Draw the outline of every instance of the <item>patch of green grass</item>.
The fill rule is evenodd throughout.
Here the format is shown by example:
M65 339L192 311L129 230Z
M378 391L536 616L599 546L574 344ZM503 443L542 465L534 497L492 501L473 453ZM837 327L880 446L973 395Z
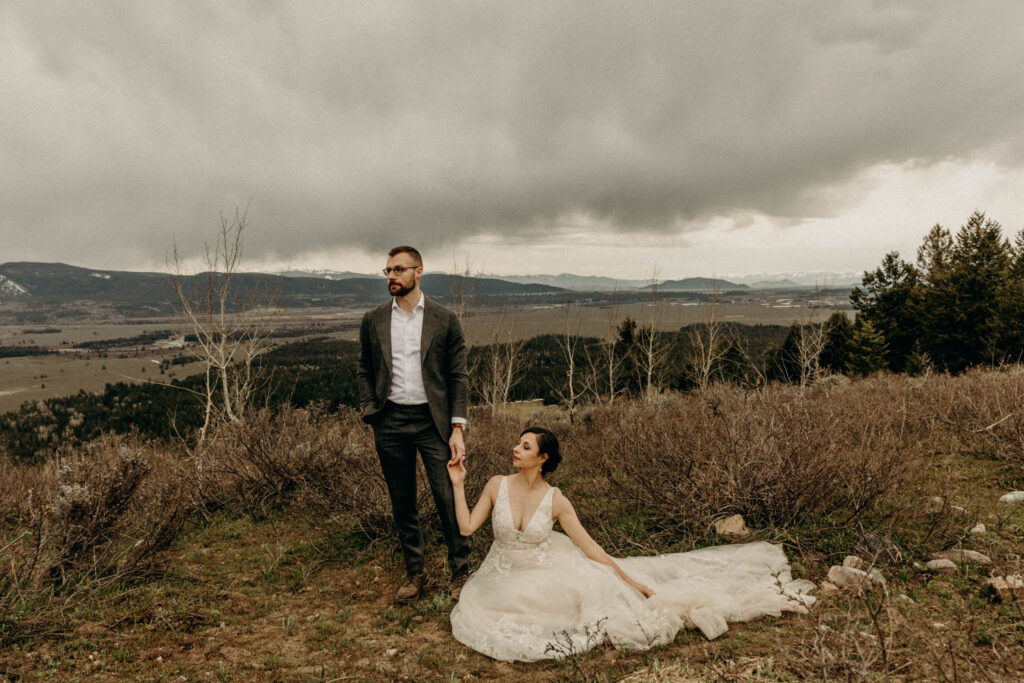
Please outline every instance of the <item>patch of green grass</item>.
M113 657L115 662L122 663L128 663L135 660L136 654L133 650L124 646L116 648L113 652Z
M280 654L272 654L262 659L261 663L265 668L272 669L283 667L288 665L288 660Z

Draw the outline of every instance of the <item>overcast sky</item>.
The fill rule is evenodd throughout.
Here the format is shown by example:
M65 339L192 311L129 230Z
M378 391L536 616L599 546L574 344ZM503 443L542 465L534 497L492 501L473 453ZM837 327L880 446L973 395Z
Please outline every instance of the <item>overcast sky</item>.
M469 258L475 269L497 273L571 272L636 277L720 276L746 272L864 270L893 248L909 257L934 222L956 229L976 207L1001 222L1009 235L1024 225L1024 2L1002 2L561 2L433 2L25 2L0 3L0 260L62 261L97 268L162 269L174 239L189 254L213 237L219 214L249 203L248 266L374 270L395 243L419 245L435 271Z

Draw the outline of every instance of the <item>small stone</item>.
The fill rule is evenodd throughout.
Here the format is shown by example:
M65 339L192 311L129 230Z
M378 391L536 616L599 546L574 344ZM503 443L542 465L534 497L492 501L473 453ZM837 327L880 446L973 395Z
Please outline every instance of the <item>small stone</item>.
M1024 502L1024 491L1014 491L1001 496L998 500L999 503L1011 504Z
M964 515L968 512L966 510L964 507L955 505L950 506L950 510L959 514Z
M827 597L834 596L840 593L839 588L834 584L828 581L822 581L818 587L818 597L822 598Z
M991 592L994 598L1004 603L1014 602L1016 600L1024 600L1024 575L1012 575L1007 577L998 576L990 578L985 581L985 588L983 589Z
M946 630L948 626L944 623L940 622L933 622L930 627L934 630Z
M926 568L931 571L946 573L955 573L957 570L957 565L951 559L935 559L926 563Z
M163 661L163 657L161 656L157 656L155 661L158 663L162 663Z
M987 529L984 523L979 522L972 526L969 532L971 534L983 534L987 532Z
M316 612L306 618L309 623L310 622L318 621L321 617L321 616L320 612Z
M926 509L931 513L940 512L945 506L945 499L938 496L932 496L927 499Z
M870 573L850 567L837 566L831 567L828 573L827 580L840 588L848 590L858 590L873 583L884 585L885 580L881 573L875 570Z
M907 604L916 604L916 602L906 594L900 593L893 599L897 602Z
M845 557L842 563L843 567L858 569L863 571L867 571L868 565L862 558L854 555L850 555Z
M389 648L384 652L387 656L391 657L395 656L398 652L398 648Z
M932 559L947 559L957 564L968 564L988 566L992 564L991 559L987 556L976 551L961 549L952 549L932 554Z
M729 539L738 539L743 538L749 535L749 531L746 526L744 518L739 513L726 518L717 520L713 524L715 532L719 535Z

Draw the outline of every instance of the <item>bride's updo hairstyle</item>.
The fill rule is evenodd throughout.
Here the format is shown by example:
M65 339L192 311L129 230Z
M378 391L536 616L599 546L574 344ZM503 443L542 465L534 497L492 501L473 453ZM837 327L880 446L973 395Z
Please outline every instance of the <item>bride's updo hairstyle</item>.
M528 427L520 434L520 438L527 433L535 435L537 442L539 454L545 454L548 456L541 466L541 474L546 475L556 470L562 459L559 448L559 443L557 437L549 430L539 427Z

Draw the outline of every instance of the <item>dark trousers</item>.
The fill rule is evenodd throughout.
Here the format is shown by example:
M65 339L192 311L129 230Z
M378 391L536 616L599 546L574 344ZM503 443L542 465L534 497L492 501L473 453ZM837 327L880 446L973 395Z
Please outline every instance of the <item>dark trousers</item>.
M455 513L453 489L447 471L447 463L450 458L449 446L439 433L427 405L405 406L388 402L373 423L376 448L391 500L394 519L409 576L424 571L424 543L417 512L416 453L420 453L439 516L448 551L448 564L453 576L468 569L470 550L468 538L460 534Z

